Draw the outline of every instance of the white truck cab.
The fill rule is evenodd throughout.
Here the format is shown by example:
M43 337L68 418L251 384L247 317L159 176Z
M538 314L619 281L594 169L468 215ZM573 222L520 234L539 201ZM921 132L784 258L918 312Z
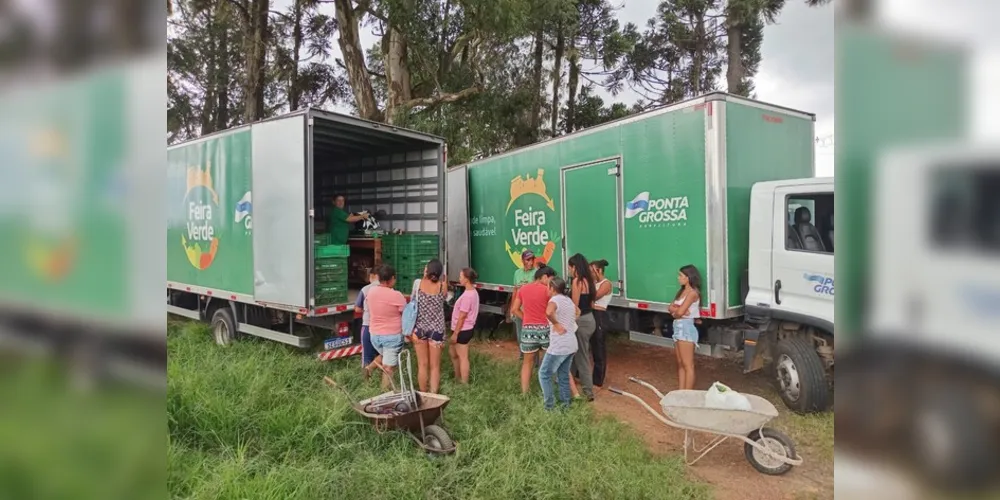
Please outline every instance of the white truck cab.
M834 317L834 182L831 177L759 182L751 189L748 265L746 280L745 311L747 322L759 326L758 331L747 331L744 341L745 371L751 371L773 364L781 396L790 408L803 412L826 409L832 382Z
M1000 313L1000 147L953 144L901 149L882 155L873 177L872 212L890 217L881 223L873 218L868 243L869 259L861 331L842 344L841 400L837 406L837 441L867 450L903 450L920 478L940 487L973 488L993 485L1000 471L1000 342L997 336Z

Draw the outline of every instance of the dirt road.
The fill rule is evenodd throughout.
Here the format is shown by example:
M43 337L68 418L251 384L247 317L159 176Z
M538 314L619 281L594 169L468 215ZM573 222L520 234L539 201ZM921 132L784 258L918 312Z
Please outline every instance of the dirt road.
M722 500L824 499L833 497L833 415L803 417L795 415L782 406L767 379L760 375L744 375L739 366L730 361L697 357L697 389L706 389L715 381L723 382L738 391L761 395L775 403L782 415L772 425L792 437L805 463L783 476L773 477L757 473L744 458L743 442L725 442L689 469L693 476L715 486L716 497ZM625 388L642 397L655 408L660 407L651 392L627 381L629 376L637 376L665 392L677 388L677 368L673 350L618 339L608 345L608 376L604 386ZM598 414L615 418L632 426L640 433L654 453L683 453L683 432L664 425L635 403L602 389L597 392L595 406ZM512 340L475 341L475 349L501 359L518 359L518 345ZM697 435L694 443L700 446L707 441L705 436Z

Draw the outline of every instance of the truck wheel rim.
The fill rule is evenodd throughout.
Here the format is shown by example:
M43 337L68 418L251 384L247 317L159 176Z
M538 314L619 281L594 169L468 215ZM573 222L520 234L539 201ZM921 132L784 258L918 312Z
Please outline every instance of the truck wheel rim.
M795 365L791 358L784 354L779 357L777 365L777 375L782 393L792 401L797 401L800 396L800 382L798 373Z
M922 443L923 455L932 468L939 470L947 469L956 453L955 441L946 419L932 409L931 411L924 411L922 415L918 417L918 440Z
M216 341L220 344L225 343L225 340L229 338L229 334L228 327L224 321L218 321L215 325L213 330Z

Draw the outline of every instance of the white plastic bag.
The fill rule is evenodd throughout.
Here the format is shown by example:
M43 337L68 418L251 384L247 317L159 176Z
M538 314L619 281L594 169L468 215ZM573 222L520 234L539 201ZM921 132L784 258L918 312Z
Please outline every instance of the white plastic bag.
M752 407L747 397L733 390L727 386L719 382L715 382L706 393L705 398L705 407L721 409L750 411Z

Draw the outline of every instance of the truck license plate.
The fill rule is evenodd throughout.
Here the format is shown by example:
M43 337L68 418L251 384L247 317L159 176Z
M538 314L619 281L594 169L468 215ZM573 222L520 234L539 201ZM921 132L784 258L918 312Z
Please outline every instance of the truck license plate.
M349 346L352 342L352 338L351 336L337 338L327 339L324 342L324 350L331 350L343 347Z

